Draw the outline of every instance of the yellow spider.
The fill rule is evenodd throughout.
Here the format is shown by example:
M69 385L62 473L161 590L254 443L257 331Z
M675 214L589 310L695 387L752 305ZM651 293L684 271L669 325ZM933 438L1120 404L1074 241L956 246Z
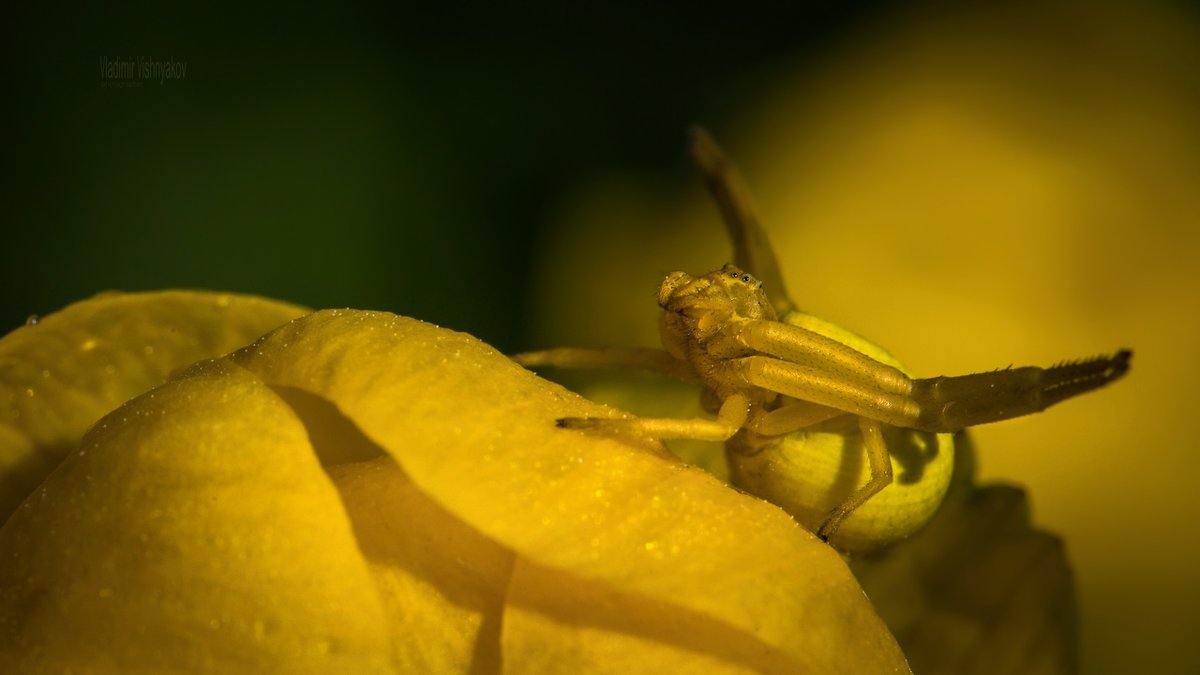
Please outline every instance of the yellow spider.
M698 127L691 134L692 154L719 206L732 239L736 263L695 278L681 271L669 274L658 289L662 349L553 349L516 355L514 359L528 367L636 367L702 385L703 406L716 418L670 419L565 418L557 421L560 427L662 439L679 438L725 441L735 484L784 508L824 540L835 537L846 518L893 483L893 461L916 488L882 506L888 510L863 521L837 545L850 549L871 548L909 535L934 513L948 486L953 450L950 434L970 426L1026 415L1113 381L1127 372L1132 352L1122 349L1113 356L1060 364L1049 368L1021 367L961 376L913 379L882 349L838 327L796 310L785 292L778 264L735 170L712 139ZM822 453L827 468L819 486L805 474ZM864 450L868 469L860 467Z

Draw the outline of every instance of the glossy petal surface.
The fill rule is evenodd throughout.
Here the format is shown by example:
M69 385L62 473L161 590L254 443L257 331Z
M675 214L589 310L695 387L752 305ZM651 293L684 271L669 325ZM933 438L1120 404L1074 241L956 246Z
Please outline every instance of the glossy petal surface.
M201 359L220 356L240 347L273 328L308 311L297 306L252 296L194 291L165 291L144 293L108 293L77 303L0 338L0 523L15 507L78 443L84 432L101 417L127 400L164 382L172 371Z
M739 493L666 453L660 446L557 429L552 420L564 415L617 414L536 377L471 337L391 314L327 310L297 319L226 358L194 366L106 415L0 529L0 669L21 672L416 672L656 672L669 665L678 672L908 672L903 656L841 559L775 507Z
M460 519L544 570L559 584L576 577L579 593L621 598L641 608L658 606L677 623L691 622L728 638L703 644L717 659L784 672L798 668L824 672L904 672L904 659L838 556L775 507L727 488L711 476L664 455L658 446L636 444L556 428L552 420L567 415L614 414L534 376L471 337L382 313L326 311L293 322L231 358L272 384L298 388L327 398L395 459L418 487ZM559 622L564 629L589 621L592 603L574 603L575 610ZM537 598L514 592L513 603L538 606ZM619 632L649 640L631 620ZM694 642L681 645L686 652L698 647ZM506 647L520 637L505 636Z

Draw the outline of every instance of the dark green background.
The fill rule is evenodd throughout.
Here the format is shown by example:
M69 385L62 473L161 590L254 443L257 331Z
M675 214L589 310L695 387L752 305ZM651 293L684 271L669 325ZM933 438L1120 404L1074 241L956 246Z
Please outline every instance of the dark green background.
M682 136L688 123L701 120L719 129L782 63L814 62L847 31L884 16L883 2L817 5L757 3L715 13L681 7L621 3L589 8L529 4L519 12L485 5L422 5L384 11L346 7L182 10L161 3L117 10L17 7L4 21L6 111L1 331L100 291L191 287L251 292L314 306L386 309L470 332L506 351L522 347L528 273L539 236L569 191L594 175L614 170L658 172L688 181ZM187 62L185 79L130 88L105 88L100 79L100 59L139 57Z

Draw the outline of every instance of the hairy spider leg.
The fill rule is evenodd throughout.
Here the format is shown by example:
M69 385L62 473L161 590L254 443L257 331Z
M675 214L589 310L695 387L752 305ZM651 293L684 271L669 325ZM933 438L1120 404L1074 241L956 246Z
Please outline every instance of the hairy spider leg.
M723 401L715 419L701 418L635 418L629 419L582 417L569 417L556 420L556 425L562 428L589 430L659 439L688 439L724 442L745 426L750 409L750 400L746 395L738 393L730 396Z
M806 401L785 399L784 403L775 409L752 416L746 425L749 429L762 436L772 437L785 435L847 413L841 410Z
M1131 352L1123 350L1112 356L1045 368L1027 367L960 376L911 380L910 393L899 393L877 386L863 384L860 378L847 378L841 368L813 366L761 355L728 360L723 366L729 376L741 377L747 384L873 419L895 426L933 432L954 432L966 427L1020 416L1041 411L1053 404L1097 388L1118 378L1128 370Z
M674 357L663 349L643 348L556 348L517 354L511 357L516 363L529 368L546 366L569 369L631 368L660 374L687 382L697 383L698 379L688 364Z
M911 379L898 369L872 358L845 344L810 330L780 321L752 319L731 324L721 330L719 335L706 344L708 353L715 357L728 359L756 352L779 358L785 361L840 377L886 394L906 395L911 389Z
M827 541L836 531L844 519L854 511L893 482L893 475L889 452L884 441L880 422L864 417L858 418L870 471L870 479L860 486L841 503L832 510L818 529L817 534L821 539Z
M989 372L953 377L939 377L914 380L911 397L922 411L912 427L930 431L956 431L964 428L1039 412L1054 404L1095 389L1118 379L1128 371L1132 354L1131 350L1119 350L1116 355L1060 364L1049 368L1031 367L1011 368Z

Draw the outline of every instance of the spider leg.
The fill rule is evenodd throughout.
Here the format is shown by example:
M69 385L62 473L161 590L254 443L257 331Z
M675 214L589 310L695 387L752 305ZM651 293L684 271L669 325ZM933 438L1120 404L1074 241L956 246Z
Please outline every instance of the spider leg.
M762 355L731 359L723 363L721 376L731 381L738 381L896 426L934 432L951 432L970 426L1007 419L1041 411L1053 404L1097 388L1120 377L1128 370L1131 352L1123 350L1112 356L1046 368L1026 367L970 375L910 380L909 390L903 393L877 384L865 384L861 379L849 377L837 364L827 367L802 364Z
M707 343L708 352L718 358L731 358L745 354L747 350L763 353L812 370L840 376L846 379L889 394L907 394L912 388L911 379L898 369L874 359L840 342L805 328L782 322L756 319L732 323Z
M694 126L689 130L691 155L694 163L704 177L707 186L718 206L734 249L734 263L762 281L776 313L781 316L796 309L786 291L780 267L768 238L758 219L749 194L738 171L712 138L702 127Z
M881 426L879 422L865 417L860 417L859 422L871 474L869 480L853 492L840 504L831 511L817 531L818 536L825 542L836 532L842 521L865 502L892 483L893 479L892 468L888 450L882 436Z
M641 418L623 419L588 417L561 418L555 422L561 428L578 429L659 439L688 439L712 441L725 441L735 434L746 422L750 406L749 398L743 394L734 394L723 401L715 419L697 418Z
M520 353L510 357L517 363L528 368L546 366L569 369L632 368L660 374L696 384L699 380L687 363L675 358L663 349L637 348L557 348L548 350Z
M746 426L752 431L763 436L782 436L844 414L844 411L805 401L796 400L788 403L774 410L751 417Z
M920 414L913 426L921 430L941 432L956 431L965 427L1007 419L1041 411L1053 404L1100 387L1123 376L1128 369L1132 353L1128 350L1122 350L1111 356L1061 364L1048 368L1024 367L953 377L939 377L914 380L911 398L920 408Z
M731 359L724 362L718 375L732 382L741 382L796 398L900 427L912 428L920 414L920 407L904 393L889 391L876 385L867 384L858 378L851 378L841 369L805 365L763 355Z

